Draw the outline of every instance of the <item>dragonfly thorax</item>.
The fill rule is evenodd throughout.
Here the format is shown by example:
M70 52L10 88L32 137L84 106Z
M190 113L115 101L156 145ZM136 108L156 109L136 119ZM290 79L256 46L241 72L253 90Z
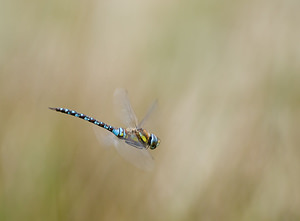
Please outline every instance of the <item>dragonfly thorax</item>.
M119 138L119 139L123 139L127 143L131 145L136 147L140 147L149 148L153 150L154 149L160 144L160 140L158 137L142 128L114 128L111 132Z
M138 129L134 129L137 137L138 137L139 141L145 144L146 147L152 149L152 150L156 148L160 143L160 139L156 136L154 134L150 133L144 129L140 128L136 128Z

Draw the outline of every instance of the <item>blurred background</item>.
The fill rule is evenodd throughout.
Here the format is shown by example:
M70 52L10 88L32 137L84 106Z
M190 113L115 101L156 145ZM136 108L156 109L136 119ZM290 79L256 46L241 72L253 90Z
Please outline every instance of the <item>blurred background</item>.
M0 220L181 220L300 220L300 138L299 134L300 124L300 28L299 1L292 0L196 1L140 1L136 0L122 1L113 0L7 1L3 0L0 9L0 180ZM158 107L146 127L161 138L161 145L151 153L157 163L153 172L144 172L136 168L120 157L113 147L99 143L93 131L94 126L79 119L50 111L47 106L70 108L116 126L123 126L114 114L113 95L115 89L120 87L128 90L132 105L140 120L153 100L158 99Z

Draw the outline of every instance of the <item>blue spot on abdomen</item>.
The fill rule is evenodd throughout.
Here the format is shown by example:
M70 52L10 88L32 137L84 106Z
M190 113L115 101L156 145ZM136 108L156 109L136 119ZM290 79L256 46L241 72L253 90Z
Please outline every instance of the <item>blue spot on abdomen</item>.
M118 136L120 132L118 127L117 129L113 129L112 133L116 136Z

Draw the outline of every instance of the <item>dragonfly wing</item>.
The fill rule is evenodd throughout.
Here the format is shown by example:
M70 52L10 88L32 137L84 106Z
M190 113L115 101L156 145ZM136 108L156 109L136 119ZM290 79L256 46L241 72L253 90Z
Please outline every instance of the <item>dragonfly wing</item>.
M114 95L115 111L116 109L117 114L121 120L127 127L131 127L134 128L138 125L138 121L136 116L132 108L129 100L127 91L124 89L123 89L120 88L115 90Z
M106 148L110 146L116 145L115 144L115 137L116 139L115 135L107 131L104 131L102 128L98 127L93 127L94 132L98 141L101 145L102 146Z
M157 105L157 100L155 100L149 108L145 116L142 120L138 125L138 128L142 128L145 123L149 118L155 109L156 109Z
M115 145L116 149L121 156L126 160L135 166L142 170L148 171L152 171L154 168L154 160L153 158L146 148L141 146L137 147L132 146L126 143L122 140L118 140L118 142L115 142Z

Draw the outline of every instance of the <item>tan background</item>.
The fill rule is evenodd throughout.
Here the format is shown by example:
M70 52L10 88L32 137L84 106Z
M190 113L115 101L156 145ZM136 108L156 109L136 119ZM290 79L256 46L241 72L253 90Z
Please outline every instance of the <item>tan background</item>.
M199 1L195 0L179 1L123 1L71 0L44 1L31 0L27 1L2 1L0 9L0 182L0 220L9 220L168 220L300 220L300 215L300 86L300 2L295 0ZM122 159L113 148L102 148L95 136L90 123L48 110L48 106L60 106L74 109L116 126L121 125L113 110L112 94L117 87L127 88L138 118L142 117L150 103L157 98L160 104L147 127L161 138L162 144L152 153L156 161L156 167L153 173L145 173L135 168Z

